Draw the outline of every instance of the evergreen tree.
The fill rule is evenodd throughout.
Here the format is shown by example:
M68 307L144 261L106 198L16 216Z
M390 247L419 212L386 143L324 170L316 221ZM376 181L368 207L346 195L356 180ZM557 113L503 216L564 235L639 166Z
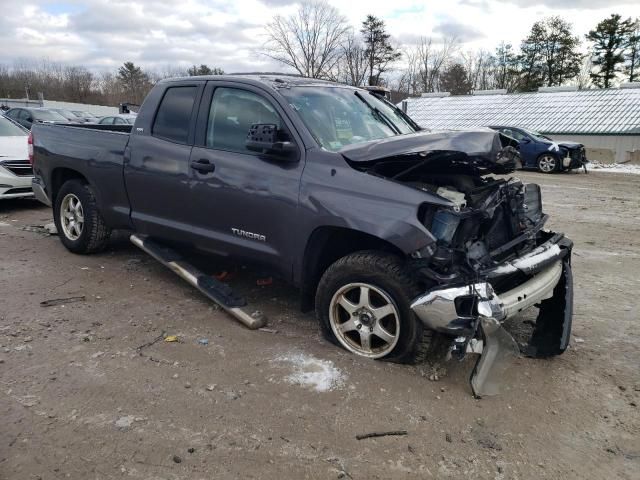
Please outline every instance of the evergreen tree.
M633 28L628 37L627 42L627 51L625 55L625 59L627 63L625 70L625 72L628 76L629 82L640 81L640 19L637 19L633 24Z
M495 76L495 82L496 88L512 90L519 74L518 65L518 58L513 49L512 45L504 42L503 42L496 48L495 57L495 65L496 69Z
M545 35L545 30L542 22L535 22L529 34L521 43L521 52L518 58L518 63L520 64L521 76L518 87L520 91L531 91L536 89L543 84L544 75L543 74L543 39Z
M447 91L454 95L459 95L470 94L472 89L472 84L467 71L462 64L456 63L443 70L440 80L440 87L442 91Z
M390 36L386 31L384 21L372 15L367 15L365 21L363 21L361 31L365 45L365 54L367 58L368 80L369 85L379 85L381 74L388 70L389 65L400 58L402 54L390 44Z
M194 65L187 70L188 76L212 75L221 75L225 72L220 68L217 67L211 68L205 64L202 64L199 66Z
M139 67L132 62L126 62L118 69L117 80L125 94L128 96L128 100L134 103L141 103L145 96L151 86L151 83L148 75Z
M621 16L617 14L613 14L609 17L599 22L595 29L591 30L585 37L593 43L592 51L593 57L592 61L595 71L591 72L590 76L594 84L599 87L609 88L611 83L622 70L625 58L625 50L628 45L630 37L634 30L634 25L631 19L623 20Z
M520 60L522 75L519 90L530 91L544 85L551 86L560 85L574 78L579 74L583 56L578 52L579 38L573 34L572 25L560 17L554 16L541 21L535 22L529 34L522 42Z

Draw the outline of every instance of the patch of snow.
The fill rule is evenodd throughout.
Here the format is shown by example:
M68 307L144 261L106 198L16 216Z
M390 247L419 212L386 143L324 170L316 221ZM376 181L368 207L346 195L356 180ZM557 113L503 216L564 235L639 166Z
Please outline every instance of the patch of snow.
M319 359L310 355L301 353L297 353L279 357L275 361L281 363L285 363L293 368L293 372L284 379L291 384L312 388L316 391L321 392L326 392L341 387L344 383L345 376L331 361Z
M116 427L120 428L125 429L131 426L134 421L135 418L132 416L123 416L118 419L115 423Z
M588 166L588 169L600 172L611 173L634 174L640 174L640 165L628 164L605 164L595 163L591 162Z

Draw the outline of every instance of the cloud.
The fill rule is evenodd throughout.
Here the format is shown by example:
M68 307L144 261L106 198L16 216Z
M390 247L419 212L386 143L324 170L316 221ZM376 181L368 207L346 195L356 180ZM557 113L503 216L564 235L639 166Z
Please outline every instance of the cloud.
M148 69L184 68L194 63L220 67L227 71L284 70L282 66L257 53L265 42L264 25L276 14L290 14L302 0L161 0L0 0L0 63L12 63L15 59L48 60L96 69L113 69L129 59ZM560 14L574 24L576 33L581 37L601 19L616 11L625 16L640 17L640 2L636 0L614 0L607 3L600 0L452 0L445 2L430 2L426 8L423 0L368 0L365 7L362 2L345 2L341 0L327 0L345 15L357 33L366 13L372 13L383 19L394 41L407 45L416 43L420 37L432 37L436 42L444 37L455 36L469 48L493 49L502 39L517 45L535 20L554 14Z
M472 42L473 41L482 39L486 37L484 33L475 27L465 24L453 19L448 19L439 23L433 28L433 32L440 35L445 38L454 37L462 43Z
M211 66L221 67L227 71L275 69L273 62L254 53L261 43L260 38L264 18L269 18L268 8L256 0L239 0L235 3L247 13L242 14L228 2L220 0L184 0L178 5L160 0L94 0L85 3L79 1L64 8L59 3L53 4L46 0L40 0L40 4L24 7L14 2L2 8L4 14L0 18L0 62L10 62L16 59L46 59L63 63L81 64L91 68L112 68L130 59L146 68L162 68L169 64L179 67L205 63Z
M605 7L610 7L612 11L616 8L612 5L607 5L608 2L601 0L496 0L500 3L511 4L520 7L544 6L552 9L565 10L602 9ZM616 0L615 5L637 5L638 0ZM471 4L485 3L485 0L462 0L466 3Z

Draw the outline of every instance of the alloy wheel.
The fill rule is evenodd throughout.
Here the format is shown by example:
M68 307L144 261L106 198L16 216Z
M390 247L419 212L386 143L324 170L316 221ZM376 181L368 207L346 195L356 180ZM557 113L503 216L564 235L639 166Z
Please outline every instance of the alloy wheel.
M544 173L550 173L555 171L557 162L555 157L551 155L543 155L538 162L539 169Z
M82 233L84 225L84 213L82 205L79 199L76 195L69 193L62 199L60 210L60 220L64 235L70 240L74 241L79 239Z
M380 358L389 354L395 347L398 341L400 332L400 319L398 309L391 296L378 287L365 283L350 283L340 288L334 295L330 304L329 320L332 329L339 342L348 350L359 355L370 358Z

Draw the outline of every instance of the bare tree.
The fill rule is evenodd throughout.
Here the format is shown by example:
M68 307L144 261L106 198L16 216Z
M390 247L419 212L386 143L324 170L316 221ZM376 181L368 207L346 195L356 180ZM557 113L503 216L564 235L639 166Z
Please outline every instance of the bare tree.
M593 84L591 75L593 68L593 64L592 59L590 55L585 55L583 59L581 67L579 72L577 76L571 81L569 83L578 87L578 89L586 89L590 88Z
M400 92L407 95L413 95L421 93L420 80L420 57L417 48L405 47L403 50L403 57L405 60L405 67L401 72L401 74L397 80L396 89Z
M449 37L441 43L437 44L430 38L422 38L417 47L417 52L419 60L419 75L422 92L433 92L439 90L439 76L444 68L449 62L457 51L459 47L458 40L454 37Z
M366 83L368 63L368 57L365 47L358 37L355 36L353 32L350 32L347 37L341 48L340 58L336 65L333 73L330 79L355 86L361 86Z
M345 17L325 1L302 2L295 14L285 17L278 14L266 27L267 43L262 53L267 56L283 64L293 68L300 74L307 77L318 78L328 77L340 58L342 51L342 46L347 38L350 28Z
M470 51L461 54L462 65L466 71L473 90L486 90L496 88L496 58L487 51L481 49L476 51Z

